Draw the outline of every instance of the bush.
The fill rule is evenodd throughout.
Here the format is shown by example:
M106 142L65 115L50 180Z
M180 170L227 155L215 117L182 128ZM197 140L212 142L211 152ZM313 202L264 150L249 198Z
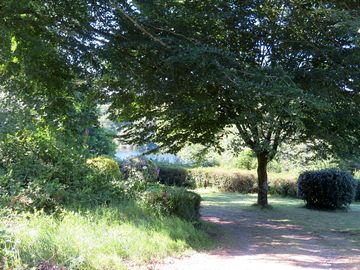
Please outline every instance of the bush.
M156 185L152 184L154 185L149 186L146 191L142 195L142 201L145 206L153 211L157 211L158 213L168 215L175 215L183 219L190 221L194 221L198 219L200 215L200 207L201 197L196 193L188 191L184 188L178 187L172 187L160 185Z
M194 188L195 187L195 183L191 179L191 177L189 177L189 172L187 169L178 167L165 167L165 166L159 168L159 179L160 183L171 186L175 186L184 187Z
M219 189L222 191L230 192L249 193L257 191L257 176L253 173L248 171L232 169L232 170L221 168L196 168L190 169L175 167L160 167L159 179L162 184L193 188L210 187L214 187ZM297 182L295 177L283 176L280 174L269 174L269 194L292 197L297 197Z
M356 192L355 199L356 201L360 201L360 179L357 179L357 183Z
M226 170L222 168L198 168L194 169L189 169L189 179L195 183L196 187L215 187L222 191L234 192L247 193L253 192L254 188L256 185L256 177L252 173L244 171L232 170Z
M95 157L97 158L92 158L87 160L86 162L90 169L104 179L101 179L107 182L121 179L122 177L118 163L114 160L106 157Z
M291 178L287 178L276 176L271 176L270 180L269 181L269 194L275 195L279 195L285 197L291 197L296 198L297 196L297 184L296 179Z
M128 160L121 165L121 170L124 175L126 179L131 179L134 181L152 182L156 182L158 179L158 174L159 172L157 166L150 160L144 157L140 156L138 157L133 157Z
M62 184L55 180L51 181L47 181L47 179L43 179L39 178L30 182L27 188L23 189L18 193L11 197L10 204L11 208L18 210L26 210L43 209L48 212L53 211L57 206L61 205L65 202L66 196L66 191L67 185Z
M304 199L309 207L335 209L347 206L354 200L356 188L356 183L353 177L346 172L334 170L335 169L325 169L325 170L305 172L300 175L298 181L298 193L300 198Z

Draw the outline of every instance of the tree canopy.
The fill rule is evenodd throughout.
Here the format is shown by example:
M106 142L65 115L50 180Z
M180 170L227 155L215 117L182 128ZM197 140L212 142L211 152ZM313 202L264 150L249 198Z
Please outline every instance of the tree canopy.
M355 1L218 1L136 1L130 8L119 4L112 5L113 36L108 38L106 45L100 48L104 63L103 74L104 83L111 89L112 113L128 123L125 134L131 143L151 140L170 150L177 150L188 142L208 144L216 144L227 126L236 126L239 139L257 154L259 161L259 203L266 206L266 164L274 157L280 144L291 141L315 141L317 147L326 147L327 151L348 153L358 149L359 141L359 75L360 53L359 48L360 4Z
M356 152L359 147L360 115L359 111L360 19L360 3L355 0L338 1L332 0L269 0L224 1L218 0L194 1L185 0L143 1L77 0L71 2L71 9L67 1L34 1L10 1L0 4L0 26L3 30L1 39L5 46L0 49L1 85L10 92L16 91L30 100L36 97L42 99L48 112L67 107L67 100L76 98L79 93L111 104L110 110L114 118L124 123L124 138L133 143L154 142L170 151L177 151L188 142L217 145L219 139L226 134L226 127L235 127L239 140L238 146L246 145L256 153L259 164L259 204L267 206L267 182L266 165L275 155L279 146L285 142L313 141L315 146L339 154Z

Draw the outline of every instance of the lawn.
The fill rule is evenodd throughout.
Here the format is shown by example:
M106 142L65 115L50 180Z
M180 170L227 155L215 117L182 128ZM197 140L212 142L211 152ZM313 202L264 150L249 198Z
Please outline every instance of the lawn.
M305 228L322 232L334 232L347 233L358 240L360 245L360 203L358 202L351 204L349 208L341 210L332 210L324 211L309 209L305 208L303 200L273 196L269 196L269 203L273 209L264 210L254 206L257 195L253 194L243 195L245 194L229 193L206 192L205 190L199 190L203 199L203 206L208 207L213 206L223 207L232 211L255 212L260 216L270 221L288 222Z

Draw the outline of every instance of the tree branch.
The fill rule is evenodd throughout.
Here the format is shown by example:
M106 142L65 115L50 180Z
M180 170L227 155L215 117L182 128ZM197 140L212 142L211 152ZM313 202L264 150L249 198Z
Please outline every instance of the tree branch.
M125 11L118 7L115 7L116 11L117 11L124 17L128 20L139 30L144 34L154 41L158 43L164 47L168 49L169 49L169 46L148 31L141 25L125 12Z

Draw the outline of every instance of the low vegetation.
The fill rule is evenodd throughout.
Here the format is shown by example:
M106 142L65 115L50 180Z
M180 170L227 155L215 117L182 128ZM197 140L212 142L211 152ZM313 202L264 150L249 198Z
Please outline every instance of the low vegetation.
M351 175L345 172L334 170L323 170L319 171L305 172L299 176L298 189L299 196L305 201L308 207L323 208L328 208L333 209L345 207L352 203L355 198L356 193L357 183Z
M69 148L50 133L36 133L27 140L8 136L10 141L0 151L0 207L0 269L10 270L49 269L53 266L79 270L98 269L126 269L127 264L142 263L200 248L205 248L210 242L209 238L198 218L201 197L195 193L179 187L167 187L157 182L158 172L156 165L142 157L119 163L108 156L93 156L76 148Z
M187 168L164 166L160 166L159 176L160 182L170 185L198 188L203 188L214 187L222 191L244 193L244 194L257 192L257 177L255 171L246 170L223 168L218 167L200 168ZM297 174L271 173L269 176L269 193L275 195L294 197L297 197Z
M142 263L181 253L193 249L203 248L210 244L207 234L202 230L197 229L190 223L173 216L158 216L130 201L114 201L109 204L90 207L80 206L68 206L51 214L47 214L41 211L18 213L4 208L0 213L0 269L32 270L44 262L72 269L126 269L126 265L130 263Z

